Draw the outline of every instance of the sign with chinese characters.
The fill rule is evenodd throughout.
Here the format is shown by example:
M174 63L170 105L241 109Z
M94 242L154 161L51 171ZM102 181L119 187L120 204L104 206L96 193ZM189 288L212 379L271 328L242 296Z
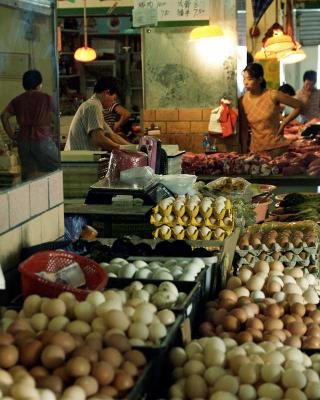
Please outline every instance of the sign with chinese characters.
M188 21L205 20L209 20L209 0L134 0L134 9L146 9L151 8L157 10L157 16L158 22L173 21Z

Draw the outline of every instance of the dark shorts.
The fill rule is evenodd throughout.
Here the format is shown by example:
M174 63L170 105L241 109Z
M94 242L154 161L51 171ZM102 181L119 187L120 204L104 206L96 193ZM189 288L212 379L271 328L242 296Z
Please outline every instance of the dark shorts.
M18 140L18 147L19 155L21 163L22 171L22 176L25 177L32 173L39 172L51 172L55 170L60 168L60 158L59 151L55 143L51 138L47 138L37 141L33 141L27 138L21 137Z

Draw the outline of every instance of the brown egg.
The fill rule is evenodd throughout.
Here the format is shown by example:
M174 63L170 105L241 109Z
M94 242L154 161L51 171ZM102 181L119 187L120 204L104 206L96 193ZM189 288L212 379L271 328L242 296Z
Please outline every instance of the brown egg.
M76 356L82 357L86 359L90 362L97 362L99 357L98 356L98 352L95 350L90 348L90 346L83 344L75 349L72 353L72 357L78 357Z
M274 261L269 264L270 266L270 270L273 271L278 271L283 272L284 268L284 266L282 262L278 260L276 260Z
M117 370L113 383L113 385L117 390L121 392L126 391L133 387L134 383L134 381L131 375L130 375L126 372L122 370Z
M99 386L97 380L92 376L87 376L83 377L77 378L76 382L75 380L75 385L82 387L86 394L86 396L91 396L97 393L99 388Z
M120 351L112 347L108 347L103 349L99 352L99 360L102 361L106 361L110 363L114 368L119 368L123 360L122 353L121 355Z
M1 333L0 334L0 345L9 345L13 344L14 340L14 336L9 333L3 333L5 332Z
M299 322L290 322L286 327L290 333L291 332L293 336L302 336L306 333L307 329L307 328L303 323Z
M285 334L287 338L292 336L291 331L290 333L287 329L283 329L283 331Z
M239 298L237 302L237 307L239 307L243 306L247 304L251 304L252 303L252 299L250 297L242 296L240 297Z
M253 340L253 336L250 331L244 331L237 334L236 339L239 344L247 343L248 342L252 342Z
M284 331L282 330L273 330L272 333L272 335L274 335L278 337L281 342L284 342L286 339L286 335Z
M263 335L263 341L278 342L279 342L279 338L275 335L268 333L267 333Z
M102 386L110 384L113 380L115 375L115 372L113 366L109 363L105 361L100 361L96 363L95 363L92 368L91 374L97 381Z
M27 367L32 367L38 363L43 346L42 342L39 340L34 340L30 342L28 342L23 346L21 347L20 351L20 355L19 362L23 365Z
M49 344L51 344L51 340L52 338L56 333L57 332L49 331L43 331L39 336L38 334L37 339L41 340L41 341L43 344L45 346Z
M302 246L302 242L301 238L297 237L293 239L292 242L292 243L295 248L300 247Z
M63 382L61 378L57 376L47 376L43 377L40 377L36 379L37 388L45 389L49 389L53 391L54 393L59 395L62 392L63 388Z
M312 325L310 324L307 328L307 335L309 336L320 337L320 327L318 325L312 324Z
M247 314L244 309L240 308L235 308L228 314L234 316L238 319L240 323L244 323L247 319Z
M311 311L309 315L313 320L314 322L319 323L320 323L320 310L313 310L315 311Z
M269 304L266 308L264 312L265 315L271 318L278 319L281 315L281 310L277 304Z
M285 341L284 342L285 345L291 346L297 348L301 348L302 342L301 344L301 340L299 336L290 336L292 337L287 337Z
M137 376L139 372L138 369L132 362L128 361L124 361L121 365L121 369L125 371L132 376Z
M62 379L62 380L65 384L70 383L70 379L71 379L67 371L66 366L61 366L53 370L52 374Z
M258 342L262 341L263 336L262 331L261 331L257 329L252 328L248 328L247 331L250 332L253 338L253 341L258 343Z
M238 335L234 332L222 332L218 334L219 337L225 339L223 338L227 338L236 339L236 335Z
M273 318L269 318L264 321L264 330L267 331L279 330L283 329L284 325L282 321L283 320Z
M91 348L96 351L98 351L102 350L103 346L103 344L102 339L96 338L86 338L85 343L87 345Z
M268 254L266 252L262 252L258 257L259 259L263 261L267 258Z
M306 309L304 305L299 303L293 303L290 307L290 311L292 314L296 314L302 317L305 315L306 311Z
M119 393L117 389L116 388L112 386L107 385L105 386L100 387L98 394L98 396L102 396L102 400L104 397L104 396L108 396L108 397L113 399L114 398L118 398Z
M216 334L219 335L224 332L224 329L222 324L221 324L217 326L216 325L215 330Z
M65 361L65 355L64 351L61 347L54 345L48 345L43 348L43 349L41 353L41 361L44 367L49 368L56 368L63 364Z
M207 321L200 324L199 331L200 335L206 337L210 337L214 336L214 325L210 322Z
M213 317L211 321L212 322L216 325L217 325L221 324L224 318L227 314L227 310L223 309L220 309L216 311L214 316Z
M302 344L302 348L305 349L316 349L320 347L320 338L318 337L310 336L306 338L306 339Z
M312 318L308 316L304 316L303 319L303 323L308 326L309 325L313 323L313 319Z
M22 345L23 347L27 342L31 341L35 338L35 334L33 332L27 331L18 331L14 336L14 343L19 349Z
M205 305L206 308L216 308L216 307L218 303L217 301L208 301Z
M306 304L305 307L307 313L309 313L317 309L317 306L314 304Z
M122 353L127 351L130 350L131 346L130 345L127 337L121 334L111 334L113 335L106 336L104 337L104 341L107 346L115 347L117 349Z
M282 320L286 328L289 323L296 322L296 318L295 320L294 316L290 315L291 314L287 314L283 316L282 319Z
M47 369L41 366L36 366L32 368L31 368L29 372L34 378L37 378L42 377L49 376L49 373Z
M139 368L144 366L146 363L146 359L143 353L137 350L130 350L125 353L124 354L124 359L128 361L130 361Z
M275 293L276 293L280 292L282 288L280 283L274 280L273 281L269 281L267 285L267 293L269 293L271 295Z
M258 318L251 318L249 319L248 319L245 326L246 326L246 329L251 328L262 331L264 329L264 325L262 321Z
M11 345L0 345L0 368L4 368L6 369L15 366L18 361L19 355L18 348L17 350L16 346L9 344Z
M225 331L238 332L239 328L240 328L240 324L239 320L235 317L231 315L228 315L223 318L222 324Z
M230 310L235 307L236 302L234 300L228 299L221 299L219 302L219 308L223 309Z
M75 341L75 345L76 347L80 346L84 344L84 340L82 336L73 334L74 335L72 335Z
M89 375L91 368L90 362L85 358L80 356L77 356L70 358L66 364L66 368L67 372L71 377L75 377L76 378L84 376Z
M238 299L238 298L236 294L231 290L227 289L223 289L219 294L219 299L229 299L234 301L235 303Z
M62 331L54 334L49 340L50 343L61 347L65 352L67 354L71 353L75 348L76 347L76 343L74 338L71 334L67 332Z
M238 372L242 364L248 364L250 361L248 357L243 355L236 355L229 360L229 365L231 370L234 375L238 375Z

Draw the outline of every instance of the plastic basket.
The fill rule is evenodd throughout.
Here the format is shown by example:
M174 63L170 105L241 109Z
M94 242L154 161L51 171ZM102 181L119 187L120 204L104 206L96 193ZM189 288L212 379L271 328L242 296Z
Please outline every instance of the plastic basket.
M61 293L67 291L73 293L78 300L84 300L91 290L101 290L105 288L108 280L107 272L102 269L96 262L88 258L64 251L45 251L34 254L26 260L19 264L19 269L21 276L22 294L26 296L33 294L37 294L43 296L56 298ZM86 286L84 289L71 287L63 284L51 282L37 275L38 272L55 272L67 266L73 262L77 262L81 268L85 276L86 282Z

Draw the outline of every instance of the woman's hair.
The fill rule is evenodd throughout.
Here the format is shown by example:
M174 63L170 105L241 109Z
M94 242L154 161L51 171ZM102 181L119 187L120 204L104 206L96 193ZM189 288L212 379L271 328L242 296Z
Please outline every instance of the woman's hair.
M280 91L291 96L295 96L296 93L294 88L290 85L285 83L286 84L281 85L278 89L278 91Z
M243 71L243 72L247 72L250 77L253 78L258 79L262 78L260 85L261 89L265 89L266 87L266 82L264 78L264 71L262 65L257 63L251 63L246 66L246 67Z
M37 70L27 70L23 75L22 83L25 90L33 90L37 88L42 82L42 77L41 73Z

